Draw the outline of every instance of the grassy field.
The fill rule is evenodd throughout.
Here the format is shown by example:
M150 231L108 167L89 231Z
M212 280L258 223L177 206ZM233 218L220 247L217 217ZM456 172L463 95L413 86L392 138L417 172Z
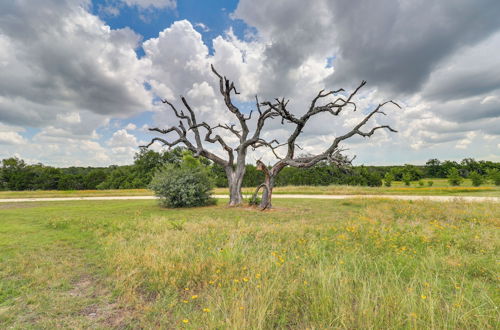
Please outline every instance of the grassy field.
M275 210L262 212L249 208L226 208L221 200L218 206L183 210L161 209L152 201L92 201L37 203L0 204L0 328L197 328L267 329L278 328L358 328L399 329L403 328L494 329L499 327L500 281L500 208L498 204L457 202L443 203L355 199L340 201L316 200L275 200Z
M462 185L457 187L453 187L449 185L446 179L424 179L426 186L420 187L415 181L409 187L400 182L394 182L392 187L368 187L339 185L321 186L293 186L277 187L272 191L276 194L304 194L353 195L423 195L478 196L500 197L500 186L496 186L487 184L476 187L472 186L470 180L466 179ZM152 195L152 192L146 189L117 189L113 190L87 190L65 191L0 191L0 199L15 198L81 197L106 196L135 196ZM220 194L228 194L227 188L216 188L213 193ZM243 188L244 194L252 194L256 188ZM427 181L433 181L434 183L432 187L427 186Z

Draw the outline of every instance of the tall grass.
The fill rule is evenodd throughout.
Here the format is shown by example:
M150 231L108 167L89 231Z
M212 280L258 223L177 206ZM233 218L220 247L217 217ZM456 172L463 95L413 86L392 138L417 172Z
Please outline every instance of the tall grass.
M257 213L252 210L225 210L225 215L218 209L200 210L201 217L195 218L183 212L137 219L132 230L116 232L106 238L109 260L117 286L126 301L151 308L145 316L163 326L185 326L215 328L360 328L432 327L437 328L494 328L498 321L498 264L494 257L498 255L498 205L443 204L358 201L339 203L308 202L279 204L278 210L268 213ZM182 231L173 230L166 225L172 216L189 218Z
M228 208L221 206L179 210L159 209L152 201L59 203L55 206L4 211L8 220L21 215L26 221L37 215L45 230L67 233L81 232L83 237L91 237L95 245L85 247L89 251L96 250L98 269L90 268L85 270L102 275L102 280L114 295L117 304L127 311L127 317L116 327L147 328L232 328L238 329L305 328L387 329L416 328L484 329L497 328L500 320L498 308L500 301L498 289L500 277L498 258L500 245L500 208L498 204L454 202L445 203L374 200L327 201L323 200L275 200L276 210L262 212L249 208ZM37 325L37 321L26 322L19 316L9 323L20 327ZM15 300L8 300L9 304L19 304L25 298L21 295ZM62 221L53 221L57 213L65 213ZM38 317L57 317L47 311Z

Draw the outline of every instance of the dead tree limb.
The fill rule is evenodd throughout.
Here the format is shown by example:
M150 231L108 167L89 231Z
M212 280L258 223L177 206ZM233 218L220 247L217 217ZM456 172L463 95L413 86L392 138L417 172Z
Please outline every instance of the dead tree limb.
M150 147L153 143L158 142L170 148L179 144L183 145L197 157L202 156L223 167L228 180L231 206L241 204L243 200L241 189L245 168L247 151L249 147L256 148L270 145L275 142L267 142L260 136L266 121L279 115L274 109L278 104L263 105L259 103L256 96L256 107L259 115L256 119L256 127L252 134L248 125L252 115L252 111L247 117L233 104L232 94L239 94L234 83L217 72L212 64L211 69L219 83L219 91L223 98L227 110L237 118L238 124L222 124L210 125L206 122L199 122L194 111L185 98L181 95L181 100L184 110L180 110L172 103L167 100L162 100L163 103L168 105L175 117L179 119L178 125L165 129L155 127L148 130L165 135L176 135L172 138L162 137L155 137L146 145L141 147L146 148ZM239 142L235 148L231 147L222 136L216 133L216 129L224 129L237 137ZM222 157L210 151L205 147L204 143L218 144L227 156ZM191 136L187 135L192 132Z
M375 126L368 131L362 130L372 117L377 114L386 114L381 110L386 105L391 104L401 108L397 103L391 100L380 104L371 111L350 131L333 139L330 145L322 152L314 155L300 156L295 155L297 145L296 141L302 132L308 121L313 117L321 113L326 113L336 116L340 115L345 109L349 107L356 111L358 107L353 100L358 93L360 89L366 85L366 81L362 81L355 90L345 97L335 95L345 90L343 89L325 92L323 89L314 97L307 111L301 117L297 117L287 110L288 101L281 99L275 99L276 103L264 102L261 104L272 109L281 117L282 123L287 122L294 124L295 128L290 135L286 143L275 147L267 145L278 159L276 163L270 168L265 167L262 162L257 161L257 169L262 170L265 175L265 180L264 184L266 188L263 192L260 206L263 210L271 207L272 192L276 177L281 170L287 166L302 168L308 168L313 166L322 161L327 161L337 166L342 167L349 166L353 159L348 158L341 153L346 150L341 148L340 144L344 141L356 135L367 137L371 137L378 129L386 129L392 132L398 132L388 125ZM336 96L335 100L322 105L317 105L318 101L329 96ZM278 157L276 149L282 146L286 146L287 150L285 157Z

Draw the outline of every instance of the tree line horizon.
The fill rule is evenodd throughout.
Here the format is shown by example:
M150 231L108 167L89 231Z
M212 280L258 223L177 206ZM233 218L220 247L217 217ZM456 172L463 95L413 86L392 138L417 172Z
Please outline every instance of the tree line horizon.
M151 150L142 150L136 153L133 164L129 165L112 165L105 167L80 167L76 166L66 167L45 166L41 163L29 164L23 160L16 157L6 158L1 161L0 174L0 190L84 190L107 189L136 189L147 188L155 172L167 164L177 164L181 162L184 154L191 152L181 147L159 152ZM484 176L490 171L500 171L500 162L477 160L473 158L465 158L460 161L429 159L425 165L411 165L413 164L380 166L374 165L360 165L341 168L326 161L321 162L310 168L303 169L292 167L285 168L277 176L275 186L298 185L324 186L334 184L360 186L382 186L385 175L390 173L394 181L403 181L405 175L412 181L417 181L424 178L447 178L451 169L455 167L462 178L468 178L470 174L474 172ZM208 168L216 187L227 188L228 182L223 168L203 157L199 157L202 165ZM264 172L257 170L255 165L247 164L242 187L256 187L261 184L264 179Z

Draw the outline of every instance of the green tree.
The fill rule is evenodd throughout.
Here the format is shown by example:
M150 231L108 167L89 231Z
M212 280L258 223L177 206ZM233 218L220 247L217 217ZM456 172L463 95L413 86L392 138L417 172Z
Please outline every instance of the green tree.
M84 177L84 183L85 189L97 189L97 186L106 180L107 176L106 170L102 169L93 169L87 173Z
M3 185L9 190L24 190L28 189L30 181L29 174L26 163L23 160L16 157L5 159L2 160L2 175Z
M461 177L457 168L455 167L454 167L450 169L447 176L449 184L453 186L458 186L463 182L463 178Z
M412 180L412 176L410 172L404 172L402 177L402 181L404 182L406 186L410 186L411 180Z
M388 187L390 187L392 185L392 181L394 181L394 176L391 172L387 172L384 177L384 185Z
M500 184L500 170L495 168L493 169L491 169L487 170L487 176L491 182L495 185L499 186Z
M139 182L136 181L136 185L144 187L149 184L156 170L168 163L179 164L182 160L185 149L179 147L173 148L175 149L159 152L142 148L141 148L139 152L134 155L134 168L136 179L138 178Z
M425 170L426 176L433 178L436 178L441 176L441 162L437 159L431 159L426 162L425 166Z
M482 175L475 171L471 171L473 172L470 172L469 177L471 179L473 187L474 186L479 186L484 183L484 179Z

